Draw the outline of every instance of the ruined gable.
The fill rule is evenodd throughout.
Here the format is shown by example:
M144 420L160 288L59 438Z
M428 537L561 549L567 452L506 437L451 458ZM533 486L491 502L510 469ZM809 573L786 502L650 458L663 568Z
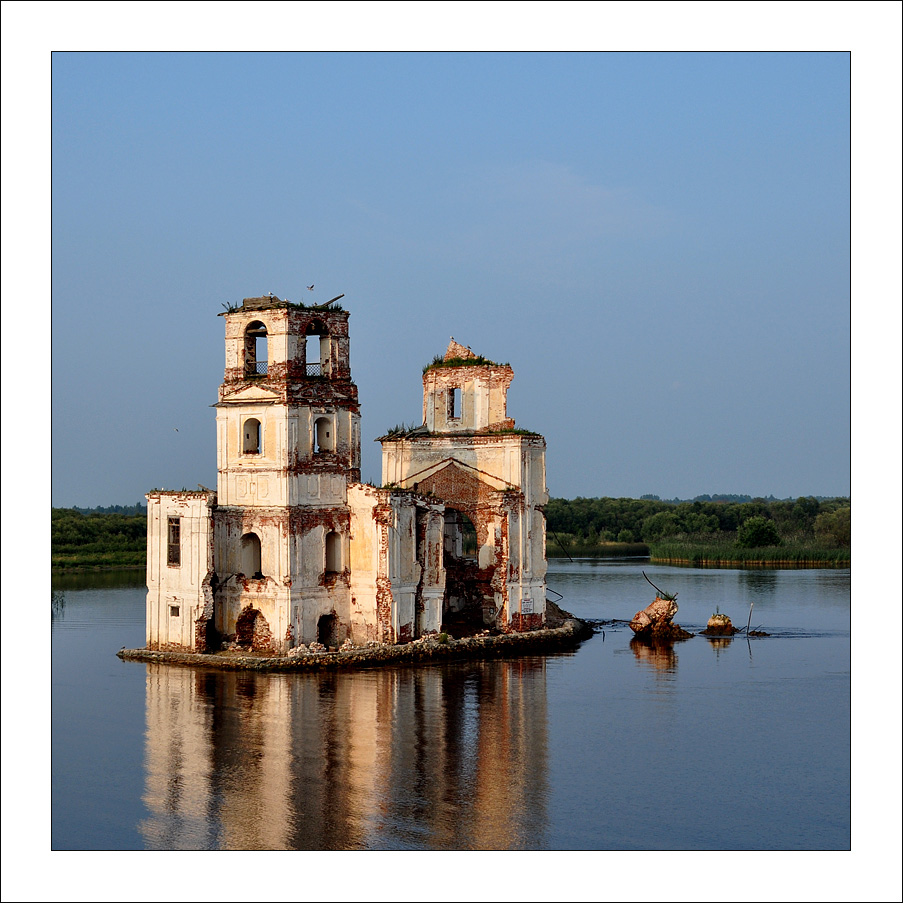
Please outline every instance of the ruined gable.
M443 361L448 361L456 359L475 359L476 356L469 347L464 346L455 341L452 337L444 356Z
M507 488L499 481L486 475L481 478L478 472L453 460L450 460L442 466L429 472L421 479L416 479L412 488L419 493L433 496L456 507L464 506L474 509L487 505L497 505L499 492Z

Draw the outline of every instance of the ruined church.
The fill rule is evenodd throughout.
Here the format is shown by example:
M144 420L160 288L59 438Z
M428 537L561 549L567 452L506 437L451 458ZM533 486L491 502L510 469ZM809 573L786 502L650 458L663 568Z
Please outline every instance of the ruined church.
M150 649L212 652L225 642L256 651L286 654L297 646L407 642L444 631L457 636L484 629L512 632L541 628L545 619L545 441L540 434L517 428L507 413L507 393L514 374L510 366L483 359L455 341L423 371L423 424L415 428L397 428L382 437L382 486L361 483L360 407L350 368L349 313L336 304L308 307L269 297L248 298L225 313L225 371L216 406L217 490L148 492L147 645Z

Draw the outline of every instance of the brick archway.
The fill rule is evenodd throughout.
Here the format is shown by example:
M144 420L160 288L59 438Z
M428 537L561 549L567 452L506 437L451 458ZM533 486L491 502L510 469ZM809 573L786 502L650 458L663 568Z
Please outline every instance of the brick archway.
M240 646L255 651L272 651L272 634L265 618L260 611L249 605L240 614L236 622L235 643Z

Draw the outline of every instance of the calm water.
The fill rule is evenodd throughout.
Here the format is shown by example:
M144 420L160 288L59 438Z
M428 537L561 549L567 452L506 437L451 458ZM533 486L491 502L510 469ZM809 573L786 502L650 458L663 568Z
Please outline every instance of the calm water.
M564 608L585 619L627 620L655 596L641 570L665 591L678 592L678 623L695 633L717 608L744 627L753 601L752 623L772 636L715 642L698 636L658 652L636 644L626 624L610 623L573 653L516 660L325 675L249 675L120 662L117 649L144 645L144 576L55 580L52 601L52 843L53 849L315 849L842 850L850 847L850 572L829 570L700 570L624 562L552 561L547 582Z

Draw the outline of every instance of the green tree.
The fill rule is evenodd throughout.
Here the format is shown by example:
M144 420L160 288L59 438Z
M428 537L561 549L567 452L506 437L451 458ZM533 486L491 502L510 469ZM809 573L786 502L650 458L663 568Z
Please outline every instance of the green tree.
M815 519L814 529L817 537L827 544L838 547L849 547L851 543L851 507L844 507L831 512L820 513Z
M646 518L642 523L642 535L643 541L647 542L678 534L681 530L679 519L674 513L667 511L661 511Z
M737 544L744 548L759 548L780 545L781 541L777 528L774 522L763 516L752 516L743 522L737 532Z
M683 520L684 531L689 534L702 534L713 533L719 529L719 519L714 515L709 515L696 511L690 511L684 515Z

